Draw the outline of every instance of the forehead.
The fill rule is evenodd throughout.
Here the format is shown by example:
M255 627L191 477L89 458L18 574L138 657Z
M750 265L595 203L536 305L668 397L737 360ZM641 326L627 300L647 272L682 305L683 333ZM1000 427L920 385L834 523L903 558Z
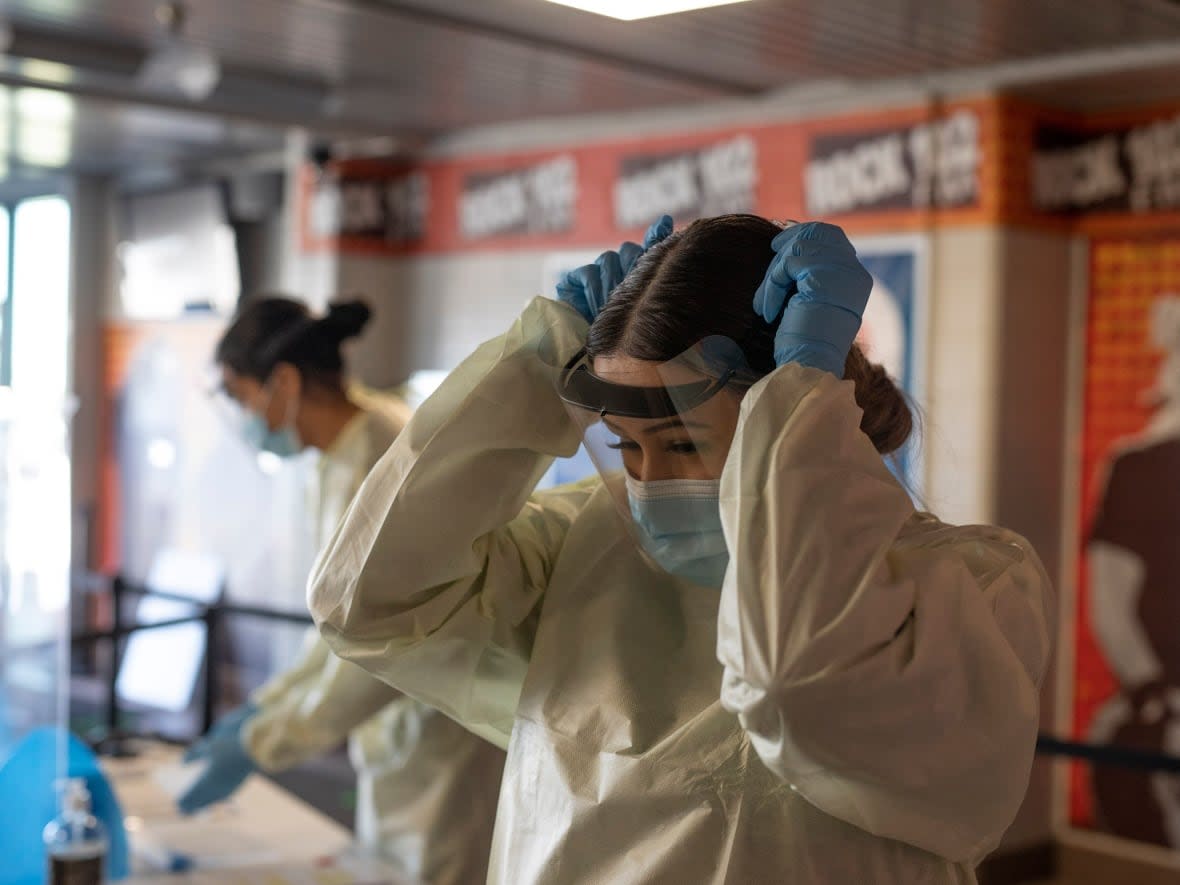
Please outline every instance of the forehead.
M656 387L673 388L679 385L698 383L710 378L683 360L673 360L663 363L638 359L623 355L595 356L592 365L593 374L609 382L637 387ZM608 423L616 429L632 434L650 432L654 429L669 429L676 425L700 428L731 428L735 422L741 397L731 390L723 389L694 407L682 412L672 422L665 418L639 418L611 415Z
M594 357L592 365L594 374L610 382L638 387L664 387L701 381L706 376L680 361L676 360L662 363L637 359L628 356L610 355Z
M593 372L600 377L615 383L643 387L653 387L664 386L658 363L639 360L625 356L608 355L595 357L593 361Z

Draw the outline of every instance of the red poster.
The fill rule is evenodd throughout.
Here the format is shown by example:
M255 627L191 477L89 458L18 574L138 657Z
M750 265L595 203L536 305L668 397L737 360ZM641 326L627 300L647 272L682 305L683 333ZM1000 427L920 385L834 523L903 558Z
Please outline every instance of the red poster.
M1180 736L1180 238L1165 239L1102 239L1092 242L1086 348L1081 474L1082 510L1080 525L1073 732L1076 739L1161 753L1177 753ZM1070 805L1072 822L1138 840L1180 847L1180 778L1110 766L1075 765L1070 776Z

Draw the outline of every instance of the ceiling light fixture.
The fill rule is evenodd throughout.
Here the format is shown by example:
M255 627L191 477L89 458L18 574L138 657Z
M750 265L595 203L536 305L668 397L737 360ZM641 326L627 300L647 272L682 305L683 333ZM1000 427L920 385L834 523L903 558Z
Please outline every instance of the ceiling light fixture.
M220 63L212 52L187 40L182 34L186 11L182 3L175 0L158 5L155 16L165 30L161 43L148 54L139 70L137 79L141 86L152 91L164 93L178 93L191 101L201 101L211 94L220 79Z
M750 0L547 0L553 3L625 21L629 21L743 2Z

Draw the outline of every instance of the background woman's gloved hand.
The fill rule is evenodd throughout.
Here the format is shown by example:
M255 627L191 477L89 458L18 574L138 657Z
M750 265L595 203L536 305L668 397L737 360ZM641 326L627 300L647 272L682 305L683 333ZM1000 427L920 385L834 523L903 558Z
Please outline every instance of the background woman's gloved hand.
M215 802L224 800L234 793L257 766L244 747L242 740L242 731L248 721L258 711L254 705L248 703L219 720L204 737L190 747L183 757L185 762L207 760L207 767L198 779L177 801L178 809L185 814L192 814Z
M642 246L629 241L622 244L617 252L609 251L602 253L593 264L585 265L564 274L557 286L557 299L575 308L591 324L605 306L613 290L619 285L641 255L673 232L673 219L668 215L663 215L647 229Z
M255 704L248 702L238 707L220 718L210 727L209 731L187 749L183 757L184 762L190 762L207 757L205 751L210 742L228 733L238 735L247 720L259 711Z
M764 279L754 296L754 310L770 324L782 313L775 341L775 358L778 365L794 362L826 371L843 378L845 361L858 331L873 281L871 276L858 260L854 248L841 228L821 221L790 225L771 241L775 253Z

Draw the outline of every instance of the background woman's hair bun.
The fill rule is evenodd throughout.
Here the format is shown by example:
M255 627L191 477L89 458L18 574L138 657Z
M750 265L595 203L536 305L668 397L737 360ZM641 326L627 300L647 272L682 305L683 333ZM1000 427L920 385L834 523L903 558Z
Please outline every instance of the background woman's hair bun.
M329 305L327 313L319 322L325 330L330 331L335 339L341 341L358 336L366 326L372 316L372 310L364 301L357 299L336 302Z

